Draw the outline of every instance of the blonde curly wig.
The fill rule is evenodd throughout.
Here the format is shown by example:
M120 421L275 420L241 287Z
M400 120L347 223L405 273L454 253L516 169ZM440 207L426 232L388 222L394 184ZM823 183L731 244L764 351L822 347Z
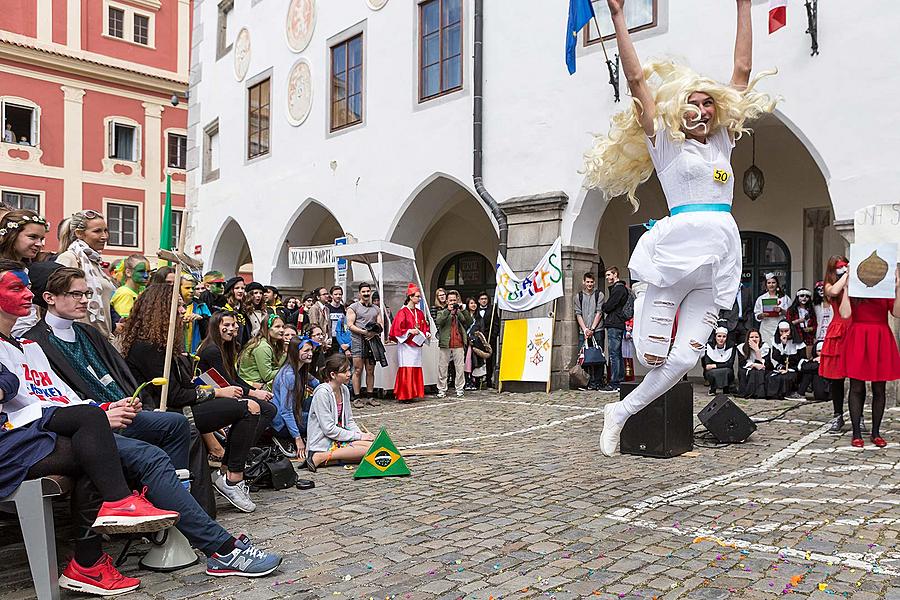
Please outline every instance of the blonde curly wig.
M683 142L685 138L683 130L688 115L699 115L699 109L687 101L693 92L702 92L713 98L716 108L715 118L709 125L710 134L720 127L726 127L737 140L748 129L743 126L747 120L752 120L775 109L776 99L753 89L759 80L776 72L772 71L763 72L752 80L743 92L732 87L701 76L688 67L671 61L647 62L643 67L644 77L651 89L656 107L655 131L663 129L677 142ZM593 147L584 154L586 187L602 189L610 198L626 194L636 213L639 205L635 189L649 178L654 170L646 143L646 135L638 119L643 107L635 97L632 107L613 116L609 133L605 135L596 135Z

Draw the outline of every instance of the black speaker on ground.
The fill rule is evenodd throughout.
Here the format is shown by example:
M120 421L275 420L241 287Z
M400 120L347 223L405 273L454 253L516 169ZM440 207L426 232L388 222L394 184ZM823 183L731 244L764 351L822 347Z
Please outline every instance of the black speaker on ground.
M628 419L621 433L620 442L620 453L661 458L671 458L693 450L693 397L691 383L681 381L662 396ZM624 399L637 386L637 382L623 382L620 387L620 398Z
M703 409L698 413L698 417L701 422L720 443L740 443L746 441L757 428L756 424L737 406L733 403L729 397L723 394L719 394Z

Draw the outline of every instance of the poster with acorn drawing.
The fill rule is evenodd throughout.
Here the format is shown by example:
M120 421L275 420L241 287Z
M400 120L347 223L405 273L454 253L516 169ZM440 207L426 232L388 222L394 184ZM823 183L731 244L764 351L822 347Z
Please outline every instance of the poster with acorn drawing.
M850 267L849 296L859 298L895 298L895 277L898 259L898 249L897 244L889 243L855 243L850 245Z

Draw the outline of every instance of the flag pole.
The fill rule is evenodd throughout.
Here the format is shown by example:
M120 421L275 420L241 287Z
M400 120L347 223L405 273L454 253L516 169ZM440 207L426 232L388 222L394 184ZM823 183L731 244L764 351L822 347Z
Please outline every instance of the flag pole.
M174 352L175 328L180 325L177 321L178 307L178 302L180 294L180 284L182 273L182 260L175 260L175 276L170 306L166 348L163 377L168 381L170 377L172 360ZM164 228L161 233L160 252L167 250L171 251L171 228L172 216L171 193L171 175L167 173L167 181L166 202L163 221ZM182 252L186 241L186 218L188 214L185 209L182 217L177 250ZM167 384L161 387L161 393L159 411L166 412L167 405L169 385Z

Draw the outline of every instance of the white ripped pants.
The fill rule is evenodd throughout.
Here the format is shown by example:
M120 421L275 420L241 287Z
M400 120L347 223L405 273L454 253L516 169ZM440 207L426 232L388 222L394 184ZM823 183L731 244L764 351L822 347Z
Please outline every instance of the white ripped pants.
M704 265L672 286L666 287L648 286L645 293L637 295L635 302L635 317L633 335L635 354L640 362L650 370L641 383L622 401L615 403L613 417L621 424L670 389L694 366L705 349L710 333L717 323L718 311L711 286L712 270L709 265ZM678 324L674 342L670 349L672 330L677 311Z

